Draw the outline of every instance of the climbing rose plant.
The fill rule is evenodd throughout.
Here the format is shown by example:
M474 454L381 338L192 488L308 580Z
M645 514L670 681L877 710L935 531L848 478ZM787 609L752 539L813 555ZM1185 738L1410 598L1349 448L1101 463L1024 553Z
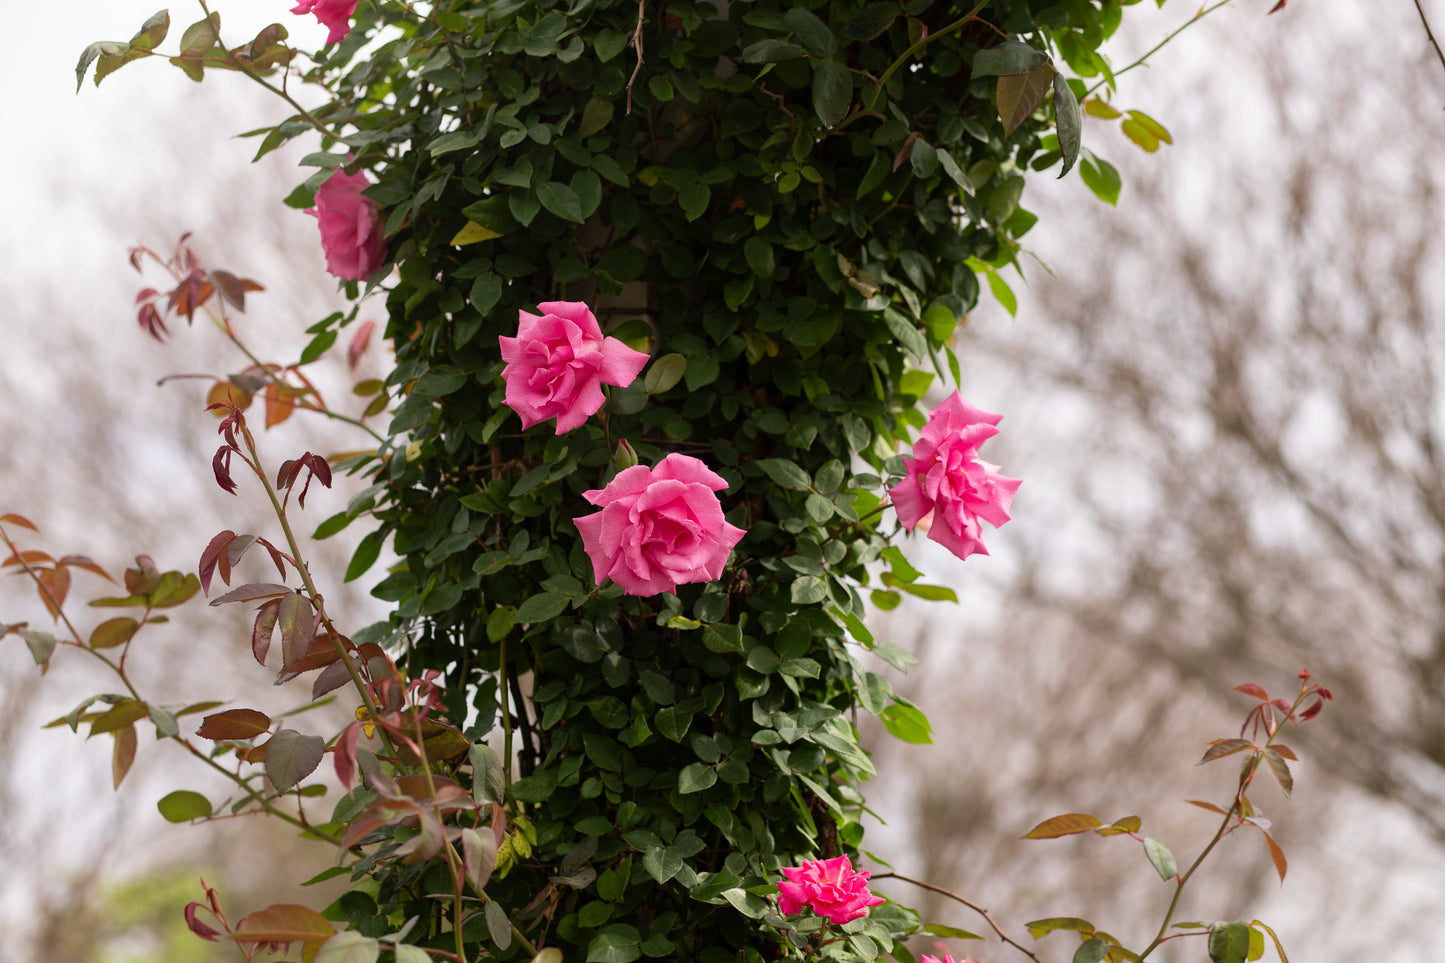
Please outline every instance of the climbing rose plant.
M965 320L985 287L1004 305L1034 215L1020 205L1033 171L1074 172L1101 199L1118 201L1117 172L1082 144L1082 101L1108 117L1117 74L1100 49L1132 3L1038 5L1030 0L668 3L465 0L430 5L307 1L292 9L329 27L323 51L297 51L280 23L239 44L222 41L220 17L207 7L168 54L169 13L150 17L131 41L87 47L77 80L160 54L197 81L209 70L236 71L276 92L295 113L259 132L258 158L301 136L318 142L287 205L315 214L329 270L352 298L378 292L396 364L356 417L326 405L302 371L354 324L353 358L369 340L359 307L318 321L298 362L260 363L229 321L260 285L201 265L183 242L174 258L149 257L177 286L142 291L140 324L159 338L166 316L206 313L253 361L242 374L217 376L206 400L223 420L212 472L227 491L255 485L269 497L281 538L221 530L201 550L198 577L140 562L100 604L137 610L83 632L65 608L72 571L111 577L88 559L21 546L11 532L36 528L21 514L0 515L0 536L60 630L9 623L43 668L62 645L106 662L130 694L94 696L63 720L114 740L117 784L136 755L141 720L234 780L237 802L177 789L158 804L174 822L265 812L332 846L351 889L325 911L280 903L231 922L213 889L184 911L192 931L242 950L289 945L305 960L605 961L911 960L908 936L981 939L870 892L870 870L858 868L871 760L859 741L863 715L904 741L929 742L928 718L875 669L912 659L866 623L907 596L957 603L906 558L904 532L922 529L961 559L984 553L982 526L1008 522L1020 483L978 455L1001 421L959 394ZM1215 963L1245 963L1273 932L1260 921L1174 922L1179 893L1225 834L1258 830L1282 879L1285 856L1247 794L1262 771L1291 788L1286 728L1314 717L1330 696L1304 673L1291 701L1242 685L1253 705L1239 737L1214 741L1203 762L1240 754L1245 763L1213 837L1186 871L1136 817L1052 816L1026 834L1038 840L1087 832L1131 839L1174 893L1152 943L1136 950L1087 920L1063 916L1025 924L1031 937L1076 933L1075 960L1144 960L1166 941L1202 937ZM357 716L339 732L314 732L292 716L144 697L122 656L154 616L206 590L213 604L254 606L250 652L283 682L310 679L313 699L345 694ZM371 589L393 609L382 623L355 627L333 611L296 528L307 486L347 472L369 484L315 533L367 526L344 579L367 577L388 541L397 558ZM368 449L333 463L308 451L270 467L245 414L260 393L267 426L307 409L367 438ZM295 815L327 754L344 791L324 822ZM282 582L230 583L254 547ZM961 895L948 895L977 914L998 941L1038 959L1009 929ZM303 108L289 90L304 83L322 102ZM180 735L180 718L204 713L194 738Z

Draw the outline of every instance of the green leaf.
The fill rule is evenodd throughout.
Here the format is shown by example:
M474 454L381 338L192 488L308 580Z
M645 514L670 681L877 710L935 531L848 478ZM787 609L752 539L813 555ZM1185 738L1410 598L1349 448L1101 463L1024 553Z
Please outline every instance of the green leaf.
M1083 942L1073 955L1072 963L1097 963L1108 955L1110 947L1104 940L1097 937L1093 937Z
M672 388L682 379L688 364L686 357L679 353L669 353L658 358L652 362L644 379L644 385L648 395L659 394Z
M187 822L193 819L209 817L213 811L213 807L205 796L196 792L184 790L177 790L168 794L158 801L157 808L166 820L173 823Z
M1091 154L1081 160L1080 167L1080 177L1088 188L1100 199L1111 205L1117 205L1121 190L1122 182L1117 170L1106 161Z
M394 963L432 963L432 957L423 949L415 945L398 943L392 946L394 954ZM552 952L549 950L544 950L543 953ZM540 955L535 959L541 959Z
M678 776L678 791L684 794L698 792L709 788L715 784L718 778L716 769L712 766L699 762L686 765Z
M1034 939L1038 939L1051 932L1058 931L1074 931L1086 933L1093 933L1095 929L1094 925L1088 921L1080 918L1047 918L1024 924Z
M931 726L923 712L914 707L895 702L878 715L887 730L898 739L915 744L932 744Z
M1065 176L1078 159L1082 142L1082 113L1078 102L1072 90L1061 74L1055 73L1052 82L1054 101L1055 121L1063 160L1063 164L1059 177Z
M757 466L763 470L774 482L786 488L796 490L805 491L809 489L811 480L806 472L794 462L788 459L778 458L765 458L756 460Z
M378 940L365 936L354 930L344 930L327 939L312 959L310 963L375 963L379 957L380 947Z
M884 321L890 332L900 344L921 360L928 356L927 344L922 334L910 320L891 307L886 307L883 312Z
M283 728L266 743L265 772L279 793L286 793L317 768L324 754L325 742L320 736L303 735L295 730Z
M544 592L529 597L521 603L516 612L515 623L537 623L547 621L560 615L570 605L571 597L559 592Z
M822 577L811 575L805 575L799 577L792 582L790 590L791 601L798 605L807 605L816 604L825 600L828 594L826 581Z
M694 221L705 213L709 205L711 197L710 188L706 185L698 183L693 183L685 186L678 191L678 202L689 222Z
M761 237L753 236L748 239L744 246L744 253L745 259L754 274L761 278L766 279L771 277L775 268L774 256L771 244Z
M827 127L834 127L848 115L852 96L852 78L848 69L837 59L815 61L812 88L813 107L820 121Z
M1146 856L1163 880L1168 881L1175 877L1177 870L1175 859L1169 849L1157 841L1147 836L1143 840L1143 845Z
M955 939L977 939L982 940L988 938L966 930L940 924L925 924L922 928L923 932L944 938Z
M947 175L967 194L971 195L975 192L973 183L962 170L947 149L938 148L936 152L937 161Z
M803 7L793 6L788 9L783 18L784 23L798 38L811 54L818 57L831 57L837 53L838 47L836 39L828 25L815 14Z
M548 181L536 187L536 197L549 212L565 220L575 223L582 223L585 219L582 213L582 205L578 194L569 186L553 181Z
M1021 41L1008 41L998 46L977 52L972 63L971 79L986 76L1005 76L1026 74L1050 62L1047 54Z
M765 39L749 45L742 51L742 60L747 63L773 63L795 60L806 56L806 50L799 45L775 39Z
M386 535L380 531L373 531L367 533L359 543L349 563L344 576L344 581L349 582L358 578L372 566L378 557Z
M615 104L610 100L594 97L588 101L584 108L581 120L577 131L577 135L584 138L589 137L605 129L611 121L615 112Z
M1250 928L1243 922L1220 922L1211 924L1208 941L1208 953L1213 963L1247 963L1250 944Z
M629 925L620 924L611 926L603 930L588 943L586 963L631 963L641 956L640 936L635 928Z
M985 273L987 282L991 292L999 303L1012 316L1016 315L1018 306L1017 298L1007 283L993 268L986 268Z

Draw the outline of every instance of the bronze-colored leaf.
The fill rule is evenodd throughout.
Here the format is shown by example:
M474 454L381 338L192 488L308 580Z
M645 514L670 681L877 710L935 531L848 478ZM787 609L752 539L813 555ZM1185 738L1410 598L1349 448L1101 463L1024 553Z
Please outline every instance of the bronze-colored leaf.
M101 649L119 646L129 641L138 628L140 623L135 619L127 617L117 617L102 622L92 633L89 640L89 644L92 649Z
M1282 883L1287 871L1287 860L1282 849L1269 833L1261 831L1266 842L1273 862Z
M309 653L315 633L314 611L310 603L298 590L280 598L277 621L281 634L283 658L282 671L286 671Z
M1249 749L1255 748L1252 742L1242 739L1234 738L1214 740L1200 761L1200 765Z
M278 615L280 603L279 599L274 598L260 607L257 614L252 633L252 652L258 663L264 665L268 652Z
M0 522L14 524L29 529L38 533L38 528L25 517L18 514L9 513L0 516Z
M1051 89L1056 70L1051 63L1044 63L1024 74L1000 76L996 83L996 106L1006 134L1011 134L1036 110Z
M318 946L336 932L332 924L318 913L303 906L292 904L276 904L242 918L228 938L237 942L254 944L303 942L307 947Z
M240 708L204 716L200 727L196 730L196 734L203 738L222 741L241 740L250 740L269 731L271 720L266 714L254 709Z
M125 777L134 761L137 749L137 736L133 725L126 725L125 727L115 731L112 758L113 787L117 789Z
M1096 829L1102 825L1102 821L1093 815L1080 813L1070 813L1050 818L1040 823L1021 838L1028 839L1046 839L1081 833Z

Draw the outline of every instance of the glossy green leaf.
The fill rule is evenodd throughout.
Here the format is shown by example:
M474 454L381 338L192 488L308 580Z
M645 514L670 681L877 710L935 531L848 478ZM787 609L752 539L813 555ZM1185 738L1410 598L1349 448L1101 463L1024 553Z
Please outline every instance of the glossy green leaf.
M1054 101L1055 120L1063 162L1059 177L1061 178L1071 170L1079 157L1082 144L1082 113L1078 102L1068 84L1061 74L1055 73L1052 82Z
M162 816L168 821L174 823L187 822L194 819L209 817L213 811L212 805L204 795L193 791L177 790L168 794L158 801L157 807Z
M978 51L973 58L971 75L973 79L984 76L1006 76L1026 74L1050 63L1047 54L1021 41L1008 41L993 48Z

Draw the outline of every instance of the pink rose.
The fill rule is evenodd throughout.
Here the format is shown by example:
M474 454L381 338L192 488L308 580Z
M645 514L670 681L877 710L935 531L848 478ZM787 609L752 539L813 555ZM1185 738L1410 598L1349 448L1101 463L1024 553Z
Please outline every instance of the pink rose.
M949 954L945 953L942 958L936 957L931 955L925 954L920 958L920 963L975 963L967 958L955 961L953 957Z
M325 45L337 43L347 35L351 28L350 19L354 13L357 5L357 0L303 0L290 11L295 14L303 15L312 12L319 22L330 30Z
M600 386L604 383L621 387L631 384L648 360L649 354L634 350L616 338L604 337L592 312L583 303L561 301L539 303L540 316L521 311L517 337L499 337L506 381L506 404L520 414L524 430L553 417L557 418L556 433L560 435L583 424L606 401Z
M929 537L963 559L974 553L988 554L981 540L983 520L998 528L1010 519L1008 508L1021 481L998 474L998 466L979 460L976 449L996 432L1001 416L980 411L963 400L957 391L931 412L911 458L905 457L906 476L889 491L899 519L905 528L924 527Z
M316 190L315 207L306 211L317 218L328 272L340 278L350 280L364 280L384 263L386 251L383 233L384 226L375 202L361 193L371 183L363 172L350 175L339 169Z
M828 860L805 860L800 867L786 867L781 870L788 879L779 883L779 909L785 915L799 914L805 905L811 905L818 914L828 917L833 924L840 925L865 916L869 907L885 902L884 898L871 894L866 887L871 874L867 871L854 871L848 856L844 855Z
M721 576L733 546L747 533L726 522L716 492L727 488L727 482L695 457L670 453L653 468L639 465L620 471L604 489L584 492L585 499L603 510L574 519L592 563L597 584L609 577L629 594L640 596L674 592L677 584L712 581Z

